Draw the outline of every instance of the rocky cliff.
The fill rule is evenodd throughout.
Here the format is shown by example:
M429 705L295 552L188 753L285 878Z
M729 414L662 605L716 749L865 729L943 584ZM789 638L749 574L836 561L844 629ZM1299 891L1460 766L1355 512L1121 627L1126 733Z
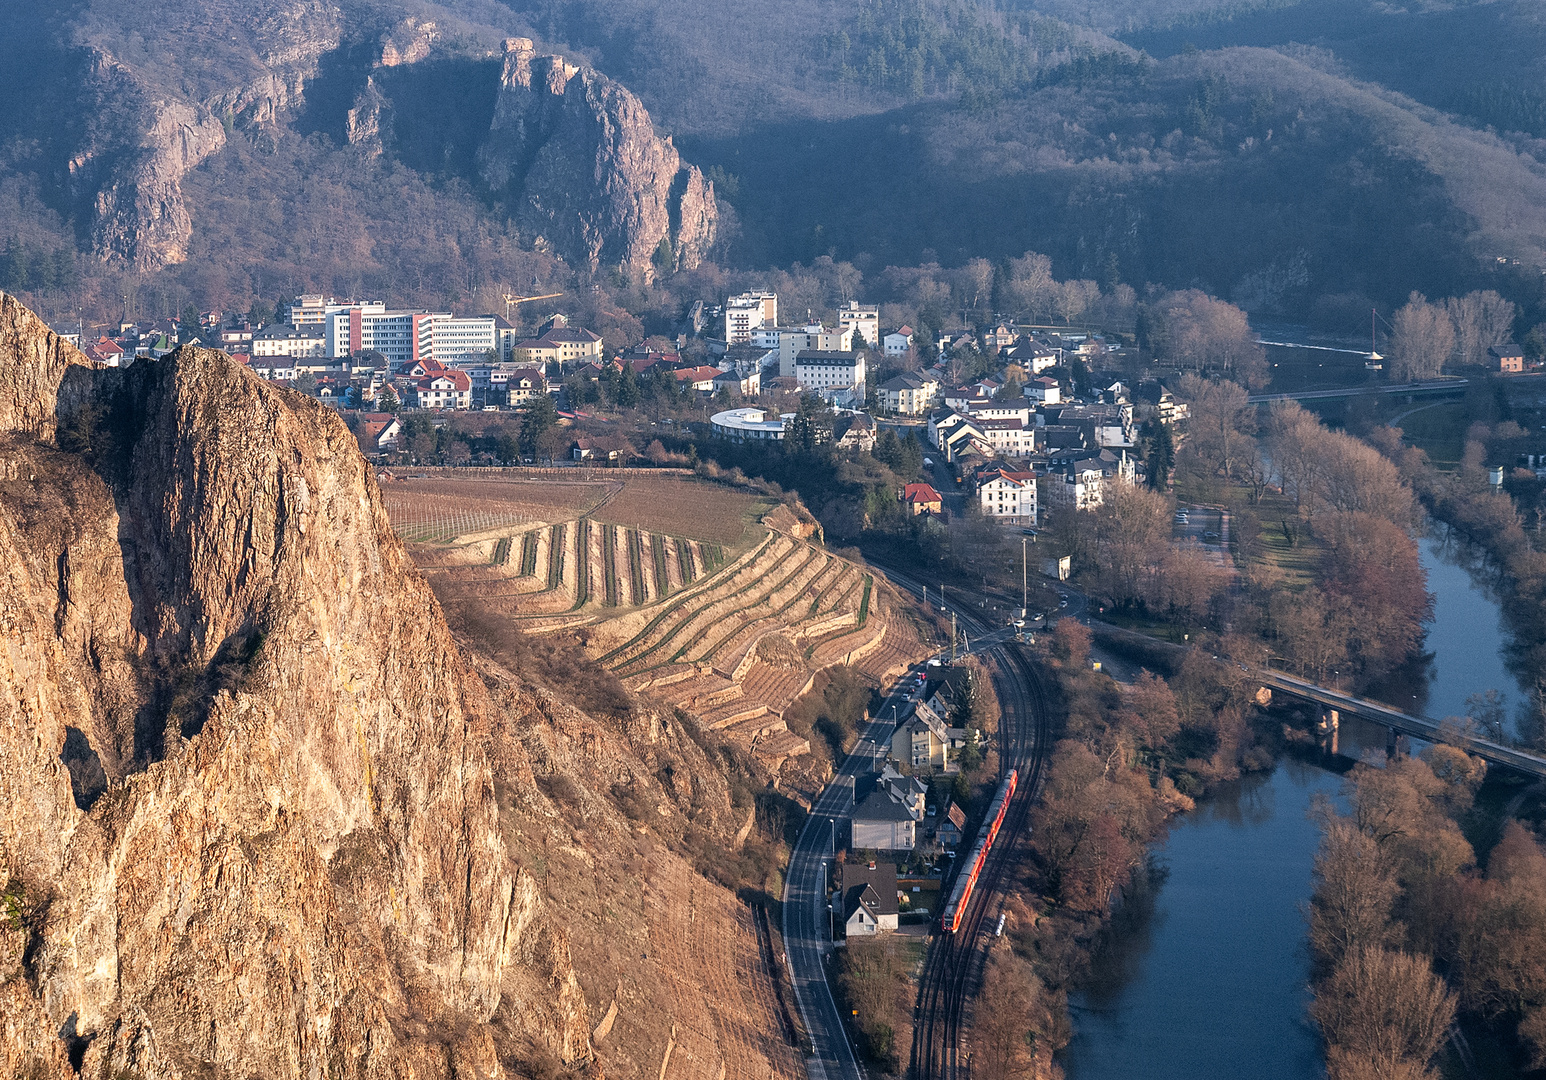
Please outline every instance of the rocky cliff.
M695 166L684 166L669 138L658 138L643 104L623 86L593 70L581 70L558 56L537 56L529 38L507 39L500 88L489 136L478 155L483 181L508 200L521 223L566 257L595 269L615 266L630 276L651 280L657 268L693 268L713 243L718 218L712 185Z
M671 990L687 973L635 970L586 985L575 969L602 971L610 941L584 930L591 957L575 963L560 879L623 906L580 841L620 866L640 851L626 819L585 791L624 783L658 801L665 821L690 799L703 828L731 816L727 784L691 742L656 720L609 727L581 715L489 660L468 659L389 527L374 480L336 413L256 379L220 353L190 348L125 370L93 368L8 295L0 297L0 792L9 811L0 820L0 1059L14 1075L181 1077L522 1075L523 1063L549 1057L602 1072L589 1031L609 1003L648 1002L663 1016L687 1014L692 993ZM639 1075L655 1029L640 1011L636 1046L607 1059L612 1075ZM684 764L674 790L652 776L663 756ZM573 800L555 802L541 788L559 775ZM560 874L566 850L581 858Z

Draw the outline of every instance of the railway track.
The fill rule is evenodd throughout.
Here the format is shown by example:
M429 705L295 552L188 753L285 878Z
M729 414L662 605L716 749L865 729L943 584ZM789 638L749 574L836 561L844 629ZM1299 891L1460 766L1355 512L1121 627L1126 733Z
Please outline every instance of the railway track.
M1000 702L1000 777L1018 768L1021 780L956 933L935 933L921 981L911 1054L911 1075L917 1080L957 1080L969 1076L969 1063L962 1058L961 1045L965 1007L983 955L978 935L1028 828L1030 808L1038 792L1050 741L1050 708L1042 678L1018 645L1005 643L989 650L996 655L995 690ZM991 629L964 609L955 608L958 623L970 634L984 636ZM920 597L924 586L905 574L878 567L895 585ZM942 896L948 895L949 883L942 883Z

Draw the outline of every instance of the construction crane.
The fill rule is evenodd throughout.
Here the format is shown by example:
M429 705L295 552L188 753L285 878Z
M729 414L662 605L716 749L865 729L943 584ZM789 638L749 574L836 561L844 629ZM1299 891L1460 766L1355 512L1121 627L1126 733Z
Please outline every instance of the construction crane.
M513 307L530 302L557 298L564 294L560 292L550 294L527 296L522 296L511 293L503 293L502 297L507 307L507 321L511 321Z

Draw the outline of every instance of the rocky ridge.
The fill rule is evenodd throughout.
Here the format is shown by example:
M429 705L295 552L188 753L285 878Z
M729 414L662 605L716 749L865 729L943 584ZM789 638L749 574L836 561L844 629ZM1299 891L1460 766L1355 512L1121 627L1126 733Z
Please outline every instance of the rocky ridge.
M620 84L595 71L580 68L555 55L537 55L529 38L510 38L504 42L504 62L490 135L478 153L482 178L489 188L511 201L521 222L561 253L595 270L609 266L650 281L657 269L689 269L698 265L714 241L718 216L712 185L695 165L684 166L669 137L657 138L647 111L637 97Z
M373 478L336 413L258 380L220 353L191 348L124 370L95 368L10 297L0 294L0 791L11 811L0 821L0 1059L14 1075L57 1076L509 1076L543 1055L617 1076L644 1075L661 1033L651 1018L701 1014L703 990L661 961L610 971L610 940L563 907L581 887L627 909L599 871L653 850L652 871L673 880L694 877L681 861L639 835L607 797L621 783L666 823L690 811L698 828L729 834L739 823L723 772L674 722L636 712L610 724L587 716L460 646L390 528ZM591 1026L619 1001L630 1046L593 1046ZM641 912L628 933L646 935L662 915ZM708 1069L724 1050L711 1034L702 1051ZM569 921L588 954L574 957Z

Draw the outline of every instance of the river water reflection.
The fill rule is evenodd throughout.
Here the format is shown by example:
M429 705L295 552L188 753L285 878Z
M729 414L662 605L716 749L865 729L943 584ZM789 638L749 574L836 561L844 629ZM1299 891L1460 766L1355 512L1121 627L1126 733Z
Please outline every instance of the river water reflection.
M1249 1080L1314 1080L1324 1075L1317 1038L1305 1015L1309 966L1302 907L1309 899L1311 867L1320 832L1306 813L1315 794L1339 795L1340 776L1296 760L1285 760L1270 774L1231 784L1173 823L1169 837L1156 854L1169 873L1152 897L1152 912L1135 920L1102 957L1091 984L1071 1002L1077 1032L1064 1062L1069 1080L1128 1080L1134 1078L1240 1077ZM1442 526L1432 526L1418 544L1436 604L1427 639L1432 664L1393 680L1376 694L1390 704L1437 718L1467 713L1467 697L1495 689L1505 698L1509 732L1525 694L1504 663L1507 635L1485 565L1474 551L1445 538ZM1356 755L1361 745L1383 750L1384 729L1344 724L1343 752Z
M1228 786L1176 822L1158 855L1169 874L1153 897L1153 909L1103 953L1090 986L1072 1001L1076 1033L1064 1063L1069 1080L1130 1080L1136 1078L1238 1077L1248 1080L1311 1080L1323 1074L1316 1036L1305 1015L1309 969L1302 906L1309 898L1311 867L1319 832L1306 815L1316 793L1336 797L1341 779L1328 771L1285 759L1270 776L1253 776Z

